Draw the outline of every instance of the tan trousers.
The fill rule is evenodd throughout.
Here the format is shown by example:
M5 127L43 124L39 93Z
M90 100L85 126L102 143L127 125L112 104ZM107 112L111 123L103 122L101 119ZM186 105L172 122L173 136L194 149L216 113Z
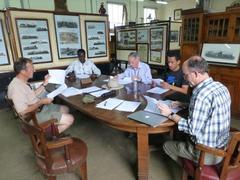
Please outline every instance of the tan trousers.
M181 165L181 162L179 158L180 157L191 160L197 163L200 155L200 152L196 149L195 148L193 144L188 141L184 142L180 141L168 141L164 143L163 148L166 154L179 164ZM217 164L222 161L223 158L218 156L216 156L206 153L205 156L204 164L209 165Z

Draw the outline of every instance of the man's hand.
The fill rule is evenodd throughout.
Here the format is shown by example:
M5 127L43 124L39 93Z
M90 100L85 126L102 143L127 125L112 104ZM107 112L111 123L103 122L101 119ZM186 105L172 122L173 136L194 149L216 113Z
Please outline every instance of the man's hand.
M91 74L90 78L92 79L96 79L97 77L97 75L95 74Z
M137 76L132 76L132 81L141 81L141 78Z
M166 82L162 82L161 81L160 86L165 89L170 89L171 85Z
M160 102L157 104L157 105L159 109L161 114L164 116L168 117L171 113L171 109L170 109L168 105L167 107L167 105Z

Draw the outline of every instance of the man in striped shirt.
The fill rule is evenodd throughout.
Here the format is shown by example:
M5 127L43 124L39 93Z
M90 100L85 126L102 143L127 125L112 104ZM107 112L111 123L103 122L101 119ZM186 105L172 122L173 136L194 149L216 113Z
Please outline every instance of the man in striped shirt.
M208 66L206 60L198 56L194 56L184 62L183 67L184 78L188 81L190 86L194 88L193 91L189 106L189 115L187 119L185 119L171 112L168 106L161 104L157 104L162 114L169 117L172 120L178 124L178 129L190 135L189 141L169 141L165 142L163 147L165 152L174 160L178 162L178 157L181 157L195 161L198 161L199 155L199 151L195 149L195 144L197 143L205 145L210 147L217 148L224 148L227 146L229 138L231 108L230 110L231 98L228 89L224 85L219 82L214 81L208 74ZM216 164L220 162L223 158L207 154L206 153L205 160L205 164L211 165L212 164Z

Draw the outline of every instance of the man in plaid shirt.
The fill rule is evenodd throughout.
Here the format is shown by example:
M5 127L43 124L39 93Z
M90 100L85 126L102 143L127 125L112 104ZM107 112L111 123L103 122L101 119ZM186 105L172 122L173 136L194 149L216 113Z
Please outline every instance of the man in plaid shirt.
M195 161L198 161L199 155L199 151L195 149L195 144L197 143L205 145L210 147L217 148L225 148L229 140L230 122L231 109L230 108L231 102L231 98L228 89L224 85L219 82L214 81L208 74L208 66L206 60L198 56L194 56L184 62L183 67L184 78L188 81L190 86L194 88L189 106L189 115L187 119L185 119L171 112L170 108L163 104L157 104L162 114L169 117L172 120L178 124L178 129L190 135L189 141L169 141L165 142L163 147L165 152L174 160L180 163L177 157L181 157ZM222 159L222 158L210 154L206 154L205 159L205 164L210 165L219 163Z

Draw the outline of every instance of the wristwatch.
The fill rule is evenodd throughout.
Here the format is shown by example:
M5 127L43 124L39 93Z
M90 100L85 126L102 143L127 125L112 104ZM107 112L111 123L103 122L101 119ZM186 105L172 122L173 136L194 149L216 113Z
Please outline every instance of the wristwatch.
M174 112L171 112L168 116L169 119L173 120L173 118L175 114Z

